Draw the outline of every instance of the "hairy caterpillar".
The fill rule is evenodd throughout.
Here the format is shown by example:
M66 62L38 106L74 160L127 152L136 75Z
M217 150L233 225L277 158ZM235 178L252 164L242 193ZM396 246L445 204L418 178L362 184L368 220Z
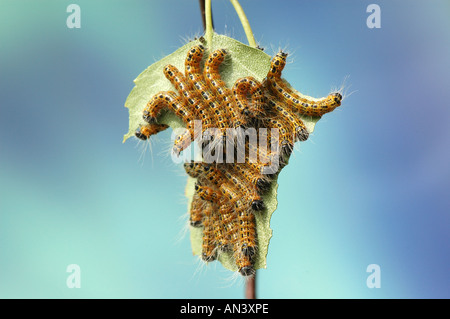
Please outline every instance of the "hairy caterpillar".
M255 257L258 250L258 235L256 229L255 211L263 215L266 208L261 196L270 188L273 179L287 163L297 141L304 141L309 137L309 133L302 119L306 116L320 117L341 105L342 96L338 91L318 100L291 89L281 77L286 61L287 53L279 52L271 61L269 70L265 79L261 82L250 76L245 76L236 80L230 89L222 79L219 69L229 53L226 49L213 50L205 59L205 48L199 43L188 50L184 63L184 74L172 65L166 65L163 70L164 75L173 86L175 91L165 91L155 94L143 109L142 117L147 124L141 125L135 133L136 137L144 140L161 131L166 130L167 126L157 121L163 109L171 111L184 122L186 131L176 137L172 151L179 156L201 132L201 145L210 147L215 150L216 146L225 146L226 160L229 160L228 151L233 151L232 162L223 163L224 156L213 157L213 162L189 162L184 164L185 172L196 180L195 191L190 208L190 226L202 229L202 260L209 262L218 258L220 253L230 252L238 270L243 276L250 276L254 274ZM198 132L194 128L194 121L200 121L202 129ZM207 157L203 154L203 161Z
M286 63L286 53L280 52L272 60L270 70L267 77L268 86L272 93L276 95L288 105L289 105L294 112L310 116L316 116L320 117L326 113L333 111L336 107L340 106L342 98L341 94L337 92L333 93L326 97L319 99L313 99L302 94L293 92L290 88L287 87L281 78L281 73Z
M147 124L139 126L135 133L136 137L142 140L146 140L151 136L156 134L167 129L169 125L161 124L154 123L152 124Z

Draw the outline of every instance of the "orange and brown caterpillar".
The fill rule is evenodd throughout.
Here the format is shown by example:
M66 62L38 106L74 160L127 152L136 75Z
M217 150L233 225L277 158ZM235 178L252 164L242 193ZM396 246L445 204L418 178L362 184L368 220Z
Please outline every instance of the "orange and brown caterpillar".
M256 224L254 215L248 205L244 202L242 198L230 184L221 184L221 189L223 196L210 187L196 185L196 194L211 204L215 203L220 205L220 215L223 221L227 221L223 228L215 228L216 239L220 244L221 250L225 250L229 243L233 243L233 247L242 251L248 258L251 261L255 255L257 247L256 232ZM211 231L204 222L208 220L205 215L203 222L205 226L204 232L208 230L205 236L209 236L204 241L203 249L208 246L212 252L210 241ZM248 263L246 266L251 267Z
M282 103L279 102L272 99L268 99L268 106L276 112L274 112L278 118L284 118L286 124L287 122L290 130L294 137L294 142L301 141L305 141L309 138L309 133L307 130L305 125L301 119L287 107Z
M148 124L140 125L136 131L135 134L136 137L142 140L146 140L151 136L156 134L167 129L170 126L163 124L152 123L154 124Z
M207 143L211 140L205 139L206 132L218 129L222 135L233 139L229 150L243 151L243 162L223 163L217 161L212 163L184 163L186 173L197 180L190 210L190 222L193 227L203 227L202 252L202 260L209 261L216 259L218 253L230 250L240 273L245 276L254 275L254 261L258 247L258 238L254 210L263 210L259 213L264 215L264 204L260 196L270 188L272 180L286 164L296 142L306 140L309 135L301 116L322 116L340 105L342 98L341 93L333 93L324 98L316 99L300 94L289 87L280 76L285 66L287 54L280 52L272 59L267 77L261 82L250 76L237 79L230 89L222 79L219 70L228 52L221 48L210 53L202 65L205 49L202 45L195 45L186 54L184 74L172 65L165 66L163 72L178 94L173 91L160 92L153 96L143 111L143 118L148 123L139 127L135 134L137 138L146 139L168 127L157 122L162 109L170 110L185 123L187 130L175 140L173 151L178 155L197 137L193 127L194 121L199 120L202 125L202 142ZM247 141L245 135L238 140L238 145L234 145L234 140L243 128L255 130L266 129L266 143Z
M200 163L190 162L192 163L185 163L184 166L186 171L190 176L198 179L196 187L197 190L201 190L204 197L209 199L211 196L210 188L200 187L205 186L212 185L221 192L223 196L230 196L224 188L225 184L231 184L241 195L248 199L253 210L261 210L265 207L261 197L253 187L249 186L236 176L229 171L220 168L216 168L211 165Z
M233 93L235 97L236 104L244 115L247 117L255 118L261 116L264 110L265 97L262 88L262 84L253 77L244 77L236 81L233 87Z
M204 214L203 212L204 208L204 199L203 201L198 193L194 193L189 212L190 216L189 221L190 221L190 225L194 227L201 227L202 225Z
M233 193L232 188L227 191L234 200L234 205L230 203L220 205L219 215L223 225L217 233L216 238L220 244L218 247L223 251L230 247L233 247L233 256L239 272L244 276L254 274L254 268L253 266L255 253L257 249L256 228L255 219L253 213L249 212L249 209L241 202L237 193Z
M326 97L319 99L314 99L294 91L287 87L287 86L281 78L281 73L286 63L286 53L280 52L272 60L270 70L267 76L267 83L270 91L287 104L294 112L309 116L315 116L320 117L325 114L332 111L341 104L342 96L340 93L336 92L331 94Z
M204 213L203 224L204 230L203 228L202 247L202 259L207 262L212 261L216 259L216 247L214 229L214 224L217 219L216 215L214 211L213 203L206 202L205 204Z
M226 109L222 109L221 106L220 100L217 100L215 95L210 90L206 82L202 71L201 70L200 65L204 52L204 47L201 45L196 45L188 53L185 64L185 66L189 81L193 89L197 91L198 95L203 98L203 103L208 107L208 111L211 117L213 126L212 127L225 129L227 126L227 118ZM205 126L205 130L210 127Z
M267 192L270 187L271 183L270 179L265 175L255 172L253 168L247 163L234 163L236 164L231 164L232 166L230 169L237 174L241 176L245 180L248 185L250 185L261 195Z
M194 129L194 116L191 110L187 108L180 97L176 95L176 93L172 91L161 92L154 96L147 105L143 112L143 119L150 124L155 124L159 115L163 108L166 108L172 111L186 123L186 132L183 134L178 136L175 140L173 150L175 154L179 154L183 150L189 146L196 137L196 133Z
M205 63L204 72L204 77L207 84L210 89L221 101L225 102L232 99L232 97L225 83L221 78L219 71L219 67L224 60L227 53L224 49L219 49L210 54Z

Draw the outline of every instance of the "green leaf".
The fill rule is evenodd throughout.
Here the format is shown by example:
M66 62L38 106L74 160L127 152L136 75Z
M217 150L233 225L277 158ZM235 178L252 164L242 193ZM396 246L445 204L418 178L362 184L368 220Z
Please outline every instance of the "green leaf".
M161 91L175 90L171 83L164 76L163 71L164 65L171 64L183 72L185 58L189 49L196 44L200 44L200 40L195 40L188 43L164 58L150 66L136 78L134 87L126 100L125 105L129 110L129 131L124 137L124 142L133 135L139 125L144 123L142 116L142 111L152 96ZM220 73L227 86L231 87L237 79L251 75L259 81L263 81L269 70L271 57L259 49L248 46L234 39L221 35L213 34L212 43L207 45L209 52L221 48L226 49L229 56L221 66ZM266 259L269 243L272 233L270 226L270 219L277 206L277 191L278 185L275 179L270 190L264 197L264 202L267 208L261 212L255 213L257 227L258 245L257 256L255 262L255 269L266 268ZM191 242L192 250L195 255L201 255L202 237L202 228L191 228ZM159 122L169 125L172 129L184 127L184 123L171 112L167 112L160 117ZM237 267L234 262L231 253L224 253L219 256L218 260L227 268L233 271L237 271ZM188 177L186 189L186 195L188 199L188 210L190 205L194 191L195 179ZM313 131L318 118L304 117L303 120L309 132Z

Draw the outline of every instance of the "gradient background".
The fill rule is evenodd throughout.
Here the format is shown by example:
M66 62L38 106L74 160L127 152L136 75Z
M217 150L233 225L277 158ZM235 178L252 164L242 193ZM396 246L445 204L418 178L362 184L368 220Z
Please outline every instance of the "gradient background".
M139 72L203 31L197 0L73 1L81 7L81 29L66 28L66 8L71 1L0 1L0 298L243 298L244 282L216 263L204 267L191 253L188 233L184 233L186 220L185 177L182 168L169 161L170 130L160 134L142 159L143 145L132 139L122 145L122 138L128 129L128 111L123 105ZM320 98L345 80L348 95L341 108L320 120L313 135L295 151L288 167L279 175L279 206L272 218L273 235L268 256L268 268L258 271L258 296L262 298L450 298L450 92L450 6L448 1L346 1L281 1L241 0L258 42L272 55L281 47L291 53L284 77L301 92ZM212 1L216 31L247 42L232 5L225 0ZM366 7L372 2L381 5L382 29L368 29ZM81 289L68 289L66 266L77 263L81 268ZM366 285L368 264L381 266L381 289L369 289Z

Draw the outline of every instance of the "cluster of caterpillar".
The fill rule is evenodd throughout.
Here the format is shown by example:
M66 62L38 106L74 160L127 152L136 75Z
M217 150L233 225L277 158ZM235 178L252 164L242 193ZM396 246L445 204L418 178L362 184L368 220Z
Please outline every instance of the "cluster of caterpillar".
M228 147L227 151L240 149L239 160L234 155L224 163L223 156L212 162L185 162L184 167L187 174L196 179L195 191L190 208L190 226L203 228L202 259L207 262L215 260L221 252L231 252L239 272L242 276L250 276L255 273L254 264L258 246L258 237L256 231L255 211L265 211L265 206L262 197L270 187L273 179L287 163L295 142L307 140L309 134L301 118L303 116L320 117L324 114L332 111L341 104L342 95L336 92L318 100L301 94L288 87L281 77L281 73L286 63L286 53L280 51L271 61L270 69L265 79L261 82L250 76L238 79L231 88L227 87L219 72L219 67L225 59L228 53L225 49L219 49L212 52L204 59L205 48L200 44L192 47L187 53L184 74L171 64L164 67L164 74L173 85L176 91L166 91L155 94L143 110L143 118L146 123L140 126L134 135L143 140L168 128L157 121L163 109L171 111L184 122L186 130L175 139L172 152L177 156L199 137L203 146L208 145ZM260 133L256 143L246 136L238 133L251 129ZM194 121L201 121L201 130L194 130ZM204 137L208 130L214 130L213 139ZM228 140L238 140L229 146ZM277 164L273 170L273 163Z

